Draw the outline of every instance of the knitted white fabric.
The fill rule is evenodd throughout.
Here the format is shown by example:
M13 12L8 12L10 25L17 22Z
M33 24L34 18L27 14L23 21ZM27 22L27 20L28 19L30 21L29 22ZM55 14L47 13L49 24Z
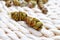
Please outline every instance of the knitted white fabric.
M60 0L49 0L48 3L47 2L44 6L48 9L48 13L46 15L42 13L41 12L38 8L34 7L36 8L31 9L27 7L18 7L20 6L17 7L13 6L9 7L9 8L5 6L5 2L4 1L0 1L0 40L60 40L60 17L59 19L60 15ZM36 29L31 28L23 21L21 21L17 22L10 18L10 12L14 12L15 11L21 11L25 12L30 16L35 17L42 21L44 25L43 24L43 28L39 31L34 30Z

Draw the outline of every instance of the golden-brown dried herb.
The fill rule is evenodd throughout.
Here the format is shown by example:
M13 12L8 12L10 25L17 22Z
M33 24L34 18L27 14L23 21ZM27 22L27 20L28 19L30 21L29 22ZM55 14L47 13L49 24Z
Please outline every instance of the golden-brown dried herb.
M25 24L29 24L27 25L37 30L40 30L42 28L43 24L44 23L40 22L41 21L35 18L31 17L30 17L24 12L12 12L11 14L11 18L15 20L16 21L25 21L27 23Z
M47 0L43 1L45 0L38 0L36 1L39 8L42 12L42 13L47 14L48 11L44 6L45 3L49 1Z

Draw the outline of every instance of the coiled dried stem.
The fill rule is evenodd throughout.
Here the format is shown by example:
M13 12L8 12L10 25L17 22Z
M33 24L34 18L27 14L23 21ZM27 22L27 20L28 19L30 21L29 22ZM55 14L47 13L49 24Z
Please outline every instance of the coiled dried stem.
M41 11L42 9L42 13L47 14L48 10L44 7L44 4L48 2L48 0L36 0L38 6Z
M47 0L24 0L26 1L29 8L34 8L36 4L36 2L39 8L42 12L42 13L47 14L48 11L47 8L44 7L44 3L45 4L49 1ZM7 8L8 7L12 6L11 5L12 2L14 4L12 5L18 6L22 6L22 4L17 0L11 0L13 1L9 0L5 0Z
M11 14L11 18L15 20L16 21L24 21L31 27L37 30L40 30L41 29L43 25L41 21L40 23L40 20L36 19L37 18L30 17L24 12L12 12Z

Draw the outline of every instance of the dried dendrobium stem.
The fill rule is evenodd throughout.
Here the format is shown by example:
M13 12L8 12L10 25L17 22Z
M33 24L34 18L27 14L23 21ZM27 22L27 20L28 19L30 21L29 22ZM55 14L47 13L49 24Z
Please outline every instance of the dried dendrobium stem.
M12 12L11 14L11 18L15 20L16 21L25 21L27 23L25 24L29 24L27 25L37 30L40 30L42 28L43 24L44 23L40 22L41 21L37 19L29 16L24 12Z
M48 0L25 0L25 2L21 3L20 4L19 0L5 0L6 2L6 6L9 7L12 5L11 3L13 3L13 5L18 6L22 6L20 7L27 6L30 8L34 8L36 4L37 4L39 8L42 12L42 13L47 14L48 10L44 7L44 4L48 2Z
M48 11L45 7L44 9L44 5L47 1L46 2L42 0L38 0L36 1L39 8L42 12L42 13L47 14Z

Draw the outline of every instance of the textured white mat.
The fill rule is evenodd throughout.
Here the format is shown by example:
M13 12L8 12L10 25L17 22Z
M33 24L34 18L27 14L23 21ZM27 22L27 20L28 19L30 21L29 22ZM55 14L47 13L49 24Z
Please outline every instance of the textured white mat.
M20 8L22 7L17 7L13 6L8 8L5 6L5 2L4 1L0 1L0 40L60 40L60 0L48 0L50 1L46 4L45 5L45 6L48 10L48 14L44 15L45 14L42 14L40 10L36 8L31 9L27 7L24 7ZM8 14L9 12L13 12L11 11L24 11L29 15L33 17L35 17L41 20L43 23L44 24L42 30L38 31L37 31L32 28L28 27L25 23L25 22L22 21L16 22L9 17Z

